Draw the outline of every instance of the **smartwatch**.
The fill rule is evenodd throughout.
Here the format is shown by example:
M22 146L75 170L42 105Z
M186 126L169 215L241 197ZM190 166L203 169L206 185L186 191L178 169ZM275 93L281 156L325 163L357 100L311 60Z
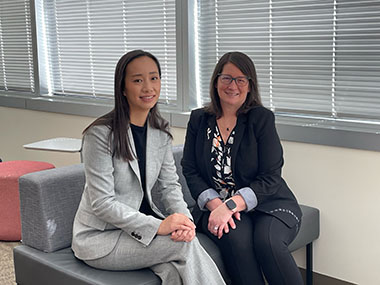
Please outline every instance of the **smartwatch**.
M228 199L225 203L225 204L229 210L233 211L235 214L237 206L235 202L231 199Z

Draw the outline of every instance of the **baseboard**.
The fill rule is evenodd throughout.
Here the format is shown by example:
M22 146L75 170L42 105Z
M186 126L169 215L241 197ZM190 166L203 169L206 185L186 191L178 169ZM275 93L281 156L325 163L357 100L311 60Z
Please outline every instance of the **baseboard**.
M357 284L344 281L328 276L318 273L313 272L313 285L357 285ZM306 283L306 270L302 268L300 268L301 273L304 280L305 285Z

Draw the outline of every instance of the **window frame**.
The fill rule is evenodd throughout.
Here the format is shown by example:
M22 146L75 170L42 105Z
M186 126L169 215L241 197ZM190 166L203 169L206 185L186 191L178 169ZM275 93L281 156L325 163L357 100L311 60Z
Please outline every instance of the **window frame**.
M196 51L193 47L194 11L195 0L186 1L176 0L176 19L177 79L177 109L171 108L161 108L161 113L169 122L172 127L186 128L189 117L191 106L195 106L195 78L190 78L194 75ZM33 50L34 63L35 92L0 92L0 106L5 107L66 114L90 117L98 117L113 109L113 100L85 99L66 97L58 97L45 96L40 88L39 67L37 45L35 9L35 0L30 0ZM380 132L371 132L365 129L366 124L361 124L362 128L357 129L339 126L339 122L319 124L317 119L312 123L305 123L299 120L294 123L288 123L281 114L275 112L277 130L281 140L297 142L374 151L380 151L379 137Z

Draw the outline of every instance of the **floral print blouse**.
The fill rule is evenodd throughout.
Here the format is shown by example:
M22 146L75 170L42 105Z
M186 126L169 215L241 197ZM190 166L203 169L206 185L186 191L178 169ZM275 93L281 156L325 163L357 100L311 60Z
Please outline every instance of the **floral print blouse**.
M217 191L223 200L224 201L234 195L236 190L235 186L235 182L232 174L231 161L231 151L234 140L235 130L232 130L225 145L219 130L217 124L214 131L211 149L211 154L212 176Z

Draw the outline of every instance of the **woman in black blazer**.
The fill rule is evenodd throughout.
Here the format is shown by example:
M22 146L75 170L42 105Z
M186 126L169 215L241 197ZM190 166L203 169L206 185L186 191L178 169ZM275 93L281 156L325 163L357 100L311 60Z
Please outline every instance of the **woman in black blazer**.
M283 150L275 126L274 114L263 106L259 95L256 71L252 60L245 54L238 52L229 52L222 56L216 66L211 79L210 90L211 104L205 108L192 111L188 125L182 163L184 175L190 190L200 210L194 217L200 229L213 239L221 250L226 267L233 284L264 284L263 273L269 284L303 284L299 270L287 247L298 233L302 214L295 197L281 176L281 171L283 164Z

